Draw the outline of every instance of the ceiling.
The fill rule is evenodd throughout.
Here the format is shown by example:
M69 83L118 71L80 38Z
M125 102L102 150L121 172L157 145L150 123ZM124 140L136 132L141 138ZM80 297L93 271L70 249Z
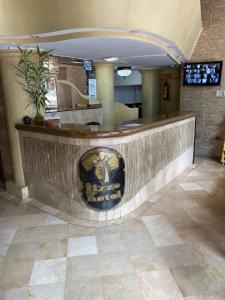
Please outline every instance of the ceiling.
M47 50L53 50L52 54L59 56L99 61L103 60L103 58L112 56L119 57L119 61L117 62L117 66L123 66L127 65L138 69L155 67L166 67L177 64L166 52L163 48L150 43L127 38L107 37L87 37L85 38L79 38L68 40L44 43L38 43L41 48ZM36 47L37 44L20 44L20 46L29 47ZM0 48L6 48L10 45L0 45Z

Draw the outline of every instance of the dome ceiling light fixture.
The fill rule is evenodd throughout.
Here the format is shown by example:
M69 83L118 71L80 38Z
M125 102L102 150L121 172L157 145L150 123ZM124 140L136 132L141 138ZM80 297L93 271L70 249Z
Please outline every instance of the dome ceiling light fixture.
M117 74L125 79L125 77L128 77L132 72L131 67L118 67L117 70Z
M119 57L105 57L104 60L108 62L114 62L119 60Z

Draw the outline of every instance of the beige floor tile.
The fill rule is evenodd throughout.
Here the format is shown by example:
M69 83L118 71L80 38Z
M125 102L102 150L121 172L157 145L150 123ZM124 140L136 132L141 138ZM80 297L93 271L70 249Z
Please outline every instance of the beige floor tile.
M24 244L20 244L14 245L11 244L4 259L4 263L7 264L18 263L25 263L29 261L34 262L38 257L38 244L36 243L28 243Z
M0 240L0 259L1 257L2 261L5 256L10 246L10 243L6 240Z
M201 295L186 297L182 298L185 300L224 300L225 298L225 294L217 293L216 294L206 295Z
M201 173L196 170L191 171L187 176L190 177L198 177L202 176Z
M121 253L113 253L115 254L105 255L99 256L100 262L100 271L102 276L117 275L121 275L134 273L134 270L132 262L129 256L125 254Z
M69 238L68 243L67 257L77 256L92 255L96 255L98 252L96 241L96 237L94 236L82 236L84 237Z
M162 194L160 193L157 193L153 194L153 195L149 197L147 201L151 203L156 203L162 196Z
M71 235L69 229L68 224L55 224L57 225L53 225L39 226L39 227L41 234L40 242L41 241L46 241L53 239L66 239L70 237L71 237Z
M204 209L194 210L189 210L186 212L195 223L202 226L209 224L212 225L218 225L220 224L219 221L214 214L213 210L208 209L206 208L202 208Z
M141 273L137 274L139 283L145 298L143 299L150 300L161 300L178 299L182 297L182 295L174 279L169 270L163 269L165 270L160 270L148 272Z
M43 225L48 225L63 224L67 224L67 222L66 222L61 219L51 215L47 214L45 221Z
M29 281L32 270L33 264L33 262L28 262L22 263L18 262L20 263L8 264L2 264L0 270L0 290L5 289L11 289L23 287L27 286L27 285Z
M9 289L2 291L0 291L0 299L3 300L29 300L25 298L27 293L26 288L19 288L17 289Z
M7 200L1 199L0 202L0 216L6 216L10 217L20 216L26 214L42 213L39 209L32 207L26 204L24 204L16 205L11 202Z
M99 234L96 236L97 240L97 246L99 254L111 254L121 252L125 252L125 247L122 240L121 235L121 233L110 233L108 234Z
M204 203L205 205L205 197L197 197L197 195L195 196L189 197L188 199L184 199L183 203L182 204L183 209L185 212L189 210L200 210L202 209L204 205L202 206L201 207L201 202L200 204L199 199L204 199ZM208 195L207 196L208 198Z
M219 247L215 242L207 240L203 241L199 241L196 245L197 248L198 246L198 251L201 253L204 260L205 266L209 267L213 267L224 268L225 270L225 259L224 250Z
M136 253L141 250L150 248L155 247L155 245L149 233L145 231L141 232L134 232L130 231L121 234L122 242L129 254L130 253Z
M219 287L218 291L225 293L225 268L223 268L222 266L217 268L210 267L205 269L206 272L209 276L211 278L216 282Z
M215 180L209 180L205 181L198 181L198 183L203 189L209 193L213 194L217 189L218 187L218 182Z
M164 246L179 244L182 244L183 242L178 235L175 230L168 221L165 216L161 215L154 215L156 216L143 217L143 221L148 229L155 244L155 245L159 247Z
M149 209L152 205L150 202L147 201L145 202L141 205L135 209L135 214L139 215L143 215L144 212Z
M38 243L38 253L37 253L39 261L41 259L49 259L66 257L67 255L67 248L68 240L66 239L50 239L52 240L44 241Z
M43 213L39 214L24 215L22 219L21 217L21 221L19 225L19 228L27 227L31 227L43 225L44 224L47 217L47 214Z
M193 197L193 200L199 205L200 205L199 209L204 208L212 209L214 212L215 214L218 210L218 212L224 214L225 210L225 208L224 204L221 203L219 198L215 195L211 194L207 194L207 195L203 197L204 196L198 197ZM198 209L194 207L193 207L193 209Z
M197 242L201 241L208 240L209 236L208 237L208 232L201 227L199 226L193 226L191 227L187 227L177 228L179 235L184 242Z
M27 288L26 293L26 300L64 300L64 283L57 283L53 284L48 284L30 287Z
M124 300L143 300L145 299L142 293L142 291L137 280L136 275L130 275L126 276L112 276L102 277L102 281L104 294L104 299L107 300L113 300L117 299Z
M80 278L87 278L100 277L101 275L100 264L100 260L98 256L96 255L92 255L88 256L70 257L67 258L67 259L66 282L71 282L76 280Z
M99 235L105 234L120 233L124 232L125 229L129 228L130 221L127 221L124 220L122 223L118 224L107 225L107 224L103 226L96 228L95 227L96 236ZM134 222L134 220L133 220L130 222ZM133 223L132 226L133 228Z
M209 294L220 292L221 287L219 283L218 283L210 276L207 273L204 269L198 266L190 266L186 267L173 269L171 269L171 271L178 285L184 296L191 296Z
M95 300L106 300L103 295L102 282L101 278L81 278L77 279L72 282L66 283L65 290L65 296L64 300L84 300L88 299Z
M180 186L186 191L196 191L204 189L198 184L194 182L190 182L188 183L181 183Z
M136 272L144 272L161 269L165 269L167 266L164 260L159 251L159 247L150 247L148 248L138 249L138 251L133 251L127 250L127 255L129 255L131 259L133 265Z
M160 209L164 213L174 213L174 202L176 202L176 213L184 211L182 205L185 200L190 198L190 194L182 190L176 189L172 189L165 194L164 194L158 202L153 204L151 208L156 208Z
M174 268L178 267L187 266L201 265L204 263L204 259L201 253L197 250L197 245L196 247L194 246L196 245L188 243L190 244L178 245L174 246L162 247L159 248L159 252L167 268Z
M2 216L1 218L0 216L0 229L12 228L17 229L17 228L20 224L21 220L21 216L10 216L6 217Z
M163 214L163 210L160 208L160 204L158 204L162 202L160 201L158 202L153 204L149 209L144 212L143 211L143 216L159 215Z
M127 255L119 253L114 254L106 255L92 255L72 257L68 258L67 267L67 281L73 281L81 277L96 277L114 275L121 275L134 273L133 265L131 259Z
M4 228L6 229L1 229L0 232L0 241L3 240L6 242L7 240L8 244L9 242L10 244L13 239L15 235L16 231L16 229L14 228Z
M95 236L96 234L96 228L92 227L83 227L71 224L68 224L67 231L68 229L68 237L73 237L90 236Z
M39 214L43 213L43 211L39 209L28 204L21 204L22 208L23 208L24 212L23 214L27 215L34 214Z
M185 228L191 228L196 225L192 219L183 211L184 212L178 212L174 211L170 213L166 213L165 211L165 216L169 222L174 228L177 232L182 229Z
M58 283L65 283L66 267L67 260L65 256L64 258L60 258L45 260L39 260L35 262L33 267L32 272L29 283L29 286L33 286L49 284Z
M12 242L13 245L20 244L31 243L36 242L36 243L40 241L41 235L41 230L37 227L27 227L29 228L24 228L18 229L16 233Z

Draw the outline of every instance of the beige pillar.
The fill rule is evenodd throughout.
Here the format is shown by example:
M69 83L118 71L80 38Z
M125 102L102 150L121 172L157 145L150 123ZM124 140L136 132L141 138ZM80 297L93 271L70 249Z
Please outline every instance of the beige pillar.
M28 197L28 190L25 184L23 168L22 162L21 155L20 145L18 132L15 128L15 123L21 123L24 116L27 115L32 116L32 107L26 110L25 109L30 100L27 94L17 82L19 79L15 74L15 65L18 63L20 55L19 51L13 50L7 51L0 51L0 67L1 81L3 93L4 101L6 109L6 114L8 130L10 145L11 155L13 167L14 182L6 182L6 187L8 192L15 194L19 198L24 198Z
M97 100L99 100L102 105L103 109L103 122L105 123L109 123L113 121L114 117L114 65L111 63L103 63L99 62L94 64L95 68L96 76L96 84Z
M161 80L160 75L162 70L160 69L146 69L142 70L142 116L145 117L149 117L160 114L160 110L161 90Z

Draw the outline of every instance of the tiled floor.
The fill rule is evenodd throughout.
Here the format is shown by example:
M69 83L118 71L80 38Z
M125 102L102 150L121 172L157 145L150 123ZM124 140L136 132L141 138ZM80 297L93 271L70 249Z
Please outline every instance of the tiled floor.
M214 300L225 299L225 167L212 160L198 158L196 165L188 169L162 190L148 199L142 206L129 216L114 224L101 226L81 225L73 225L58 218L58 210L32 202L17 206L12 203L14 197L0 190L0 300L134 300Z

